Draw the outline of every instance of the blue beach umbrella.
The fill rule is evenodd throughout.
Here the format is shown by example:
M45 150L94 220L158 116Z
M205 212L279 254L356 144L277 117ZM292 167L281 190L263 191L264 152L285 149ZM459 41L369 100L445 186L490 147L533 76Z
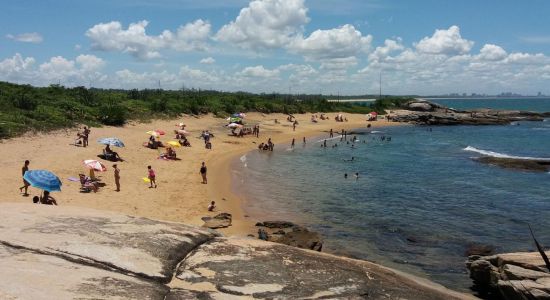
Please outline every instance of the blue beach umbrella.
M108 138L102 138L97 141L100 143L106 145L114 146L119 147L125 147L124 143L119 139L115 137L110 137Z
M26 181L30 183L31 186L50 192L55 191L61 191L61 187L62 183L58 177L50 171L42 170L30 170L25 173L23 177Z

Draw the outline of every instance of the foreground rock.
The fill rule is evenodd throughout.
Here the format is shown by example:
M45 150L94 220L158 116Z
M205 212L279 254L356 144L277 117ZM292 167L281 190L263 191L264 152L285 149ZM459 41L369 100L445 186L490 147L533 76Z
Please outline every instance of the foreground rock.
M518 121L541 121L545 118L550 117L550 113L541 113L525 111L512 111L485 109L466 111L462 111L444 107L440 105L423 100L414 100L408 102L403 105L403 109L393 111L388 116L389 119L396 122L403 122L428 125L497 125L508 124Z
M283 244L295 247L318 251L322 251L323 242L321 236L316 232L310 231L306 228L287 221L266 221L261 223L257 223L256 226L260 227L258 234L259 239Z
M501 296L505 299L550 299L550 272L546 268L543 260L538 252L524 252L522 253L511 253L488 256L470 256L467 262L467 267L474 282L474 287L482 293L489 295ZM545 253L550 256L550 251Z
M240 298L295 299L300 298L317 299L321 298L342 299L467 299L473 297L451 291L439 285L368 262L343 258L279 244L250 239L224 238L210 231L179 224L132 217L82 208L60 207L26 204L0 204L0 265L0 299L233 299Z
M121 272L137 275L163 282L170 282L174 268L189 252L200 244L214 237L214 233L177 223L164 222L75 207L61 207L37 205L1 204L0 209L0 218L3 222L0 226L0 242L6 245L30 250L39 253L61 257L74 262L92 264L108 269L115 269Z
M521 170L540 172L550 172L550 160L528 159L502 158L485 156L484 157L472 158L476 161L483 163L499 166L500 167Z
M377 266L367 262L341 258L326 254L250 239L227 239L219 238L212 242L201 245L196 251L189 256L179 268L176 276L181 282L173 285L200 286L212 289L210 296L224 298L231 296L243 296L266 299L314 299L318 298L331 299L453 299L469 296L458 294L440 294L433 290L428 292L422 287L423 283L414 279L398 276L395 271Z
M200 218L204 221L203 227L212 228L210 229L226 228L230 226L231 226L232 220L232 215L228 213L221 213L213 217L204 217Z

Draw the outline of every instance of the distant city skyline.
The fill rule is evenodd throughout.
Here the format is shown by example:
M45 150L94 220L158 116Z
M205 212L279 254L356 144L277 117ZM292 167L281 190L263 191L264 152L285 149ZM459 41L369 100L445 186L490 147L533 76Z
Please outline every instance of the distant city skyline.
M379 78L382 74L382 94L441 95L459 93L496 95L506 93L527 95L550 94L550 23L546 15L550 10L550 2L542 0L523 2L508 0L499 1L379 0L236 0L214 1L172 0L100 0L88 2L69 0L19 1L3 2L0 12L0 81L46 86L52 84L106 88L155 88L172 89L191 88L227 91L359 95L379 93Z

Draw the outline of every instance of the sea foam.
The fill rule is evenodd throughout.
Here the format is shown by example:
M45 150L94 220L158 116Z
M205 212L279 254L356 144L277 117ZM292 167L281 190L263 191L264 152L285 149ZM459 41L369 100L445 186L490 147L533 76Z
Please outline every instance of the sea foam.
M471 146L468 146L462 150L474 152L484 155L499 158L523 159L528 160L550 160L550 158L527 157L523 156L518 156L510 155L492 151L479 149L476 148Z

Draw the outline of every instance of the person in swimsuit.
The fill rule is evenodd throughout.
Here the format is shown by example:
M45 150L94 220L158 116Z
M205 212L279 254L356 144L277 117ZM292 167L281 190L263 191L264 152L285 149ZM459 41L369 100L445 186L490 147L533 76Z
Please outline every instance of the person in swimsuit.
M116 189L115 191L119 192L120 190L120 171L117 166L117 164L113 164L114 172L114 177L115 181Z
M200 169L200 173L202 177L202 184L207 184L207 168L205 164L205 162L202 162L201 168Z
M28 188L30 185L30 183L28 182L23 178L23 186L19 188L22 193L24 188L24 192L23 195L26 196L28 195ZM30 162L31 161L27 160L24 162L24 166L22 168L22 176L24 176L27 171L29 170L29 166Z
M156 175L154 171L151 166L148 166L148 178L150 181L150 188L157 188L156 179Z

